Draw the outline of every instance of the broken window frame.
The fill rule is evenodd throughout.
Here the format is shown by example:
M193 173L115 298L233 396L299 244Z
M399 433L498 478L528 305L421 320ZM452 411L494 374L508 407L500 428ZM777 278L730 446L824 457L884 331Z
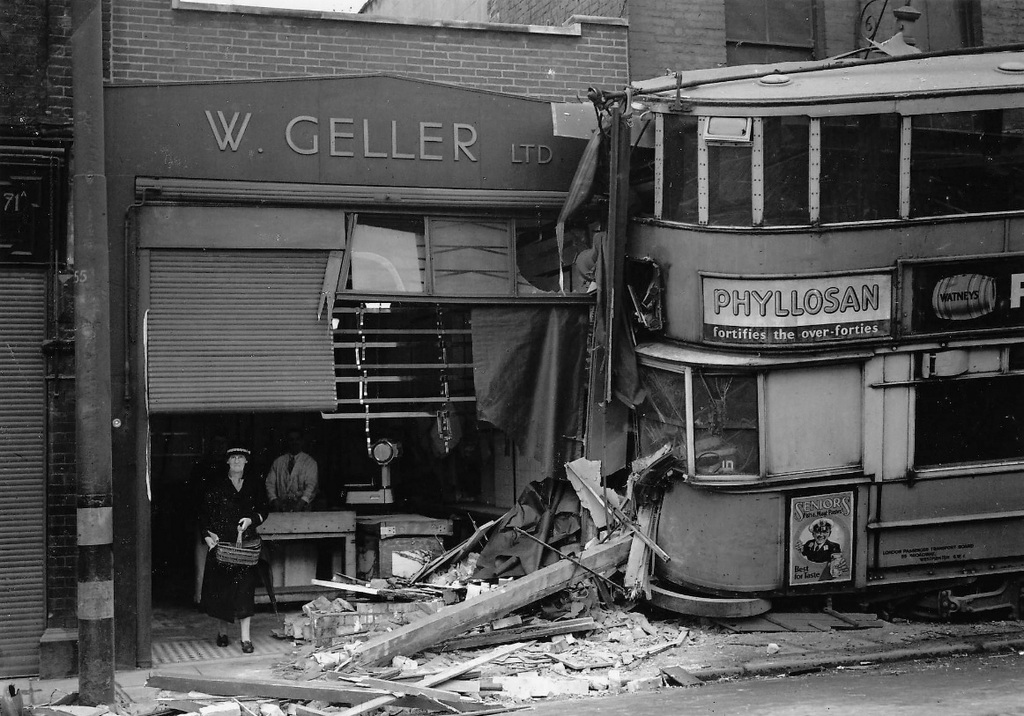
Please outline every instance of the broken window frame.
M567 298L558 292L560 272L567 286L574 292L581 288L572 286L572 258L585 247L569 246L560 259L555 248L554 218L541 217L496 217L476 215L434 215L375 212L350 212L347 233L349 238L338 281L337 296L382 297L390 296L435 298L446 301L494 300L512 298ZM381 247L380 240L367 244L365 229L371 227L386 230L390 225L415 236L415 250L418 264L418 280L397 282L367 280L368 276L361 271L359 253L370 247ZM444 231L461 228L471 230L475 225L490 234L475 246L465 241L442 243L439 239ZM408 275L408 256L377 251L374 260L392 275ZM525 266L520 263L539 246L541 261L551 252L551 270L542 271L532 264ZM449 261L451 255L476 249L476 256L460 263ZM441 273L459 273L477 280L461 282ZM501 246L494 241L503 228L505 241Z

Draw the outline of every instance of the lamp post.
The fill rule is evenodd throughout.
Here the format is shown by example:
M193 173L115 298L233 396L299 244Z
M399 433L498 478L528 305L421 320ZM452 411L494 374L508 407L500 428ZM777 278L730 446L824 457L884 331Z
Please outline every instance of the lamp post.
M73 189L76 282L75 307L77 522L78 567L77 591L79 700L84 705L114 704L114 662L113 532L109 275L102 77L102 43L101 0L73 0L71 45L74 128Z

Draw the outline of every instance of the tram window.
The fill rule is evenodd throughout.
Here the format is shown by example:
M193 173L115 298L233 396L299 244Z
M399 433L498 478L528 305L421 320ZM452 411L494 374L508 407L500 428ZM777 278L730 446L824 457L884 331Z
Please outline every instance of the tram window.
M1024 109L1007 109L918 116L913 118L911 148L911 216L929 216L1016 210L1024 208Z
M709 221L710 225L729 226L750 226L753 221L752 205L751 164L751 147L740 145L708 144Z
M821 118L821 177L820 181L821 221L825 223L861 221L898 218L899 200L899 170L900 120L897 115L866 115Z
M758 425L757 378L753 375L726 374L694 370L693 386L695 470L697 475L758 475L760 471Z
M809 221L808 194L809 140L809 117L767 117L763 119L764 171L764 224L769 225L782 225L805 224Z
M640 373L640 380L646 396L643 402L637 407L639 452L641 456L651 455L665 445L671 445L671 453L684 462L686 458L686 403L685 378L683 374L651 369L641 368Z
M697 120L693 117L665 114L664 118L663 161L663 199L662 218L670 220L697 223L698 219L697 166Z
M1015 345L1010 347L1009 352L1008 368L1012 371L1024 371L1024 345Z
M915 462L917 466L934 466L961 463L1024 459L1024 376L1006 376L1005 377L939 381L919 384L916 389L916 423Z

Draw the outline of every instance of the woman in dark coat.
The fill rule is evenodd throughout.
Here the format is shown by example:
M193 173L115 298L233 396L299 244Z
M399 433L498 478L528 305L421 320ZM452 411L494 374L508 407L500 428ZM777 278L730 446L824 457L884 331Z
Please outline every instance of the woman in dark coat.
M268 513L264 487L258 477L249 477L244 473L250 451L243 448L232 448L227 451L227 464L222 477L212 480L208 483L201 510L200 523L205 542L210 550L207 555L202 590L201 604L204 612L224 623L218 625L217 646L227 646L229 642L226 625L238 618L240 622L242 652L253 653L250 631L251 617L255 611L254 592L259 575L257 566L245 566L221 563L215 557L217 542L235 543L241 529L243 541L257 538L256 527L264 521Z

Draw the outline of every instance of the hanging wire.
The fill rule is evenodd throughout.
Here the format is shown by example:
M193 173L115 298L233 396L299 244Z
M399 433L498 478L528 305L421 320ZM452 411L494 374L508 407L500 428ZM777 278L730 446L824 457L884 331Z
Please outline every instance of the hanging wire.
M447 375L448 357L444 331L443 312L441 306L437 305L435 309L435 315L441 368L439 377L441 392L444 402L436 415L438 436L443 440L446 454L450 451L452 437L450 388Z

